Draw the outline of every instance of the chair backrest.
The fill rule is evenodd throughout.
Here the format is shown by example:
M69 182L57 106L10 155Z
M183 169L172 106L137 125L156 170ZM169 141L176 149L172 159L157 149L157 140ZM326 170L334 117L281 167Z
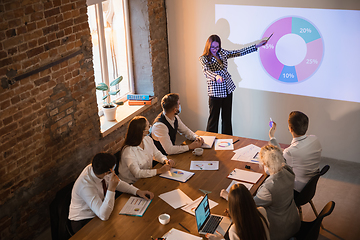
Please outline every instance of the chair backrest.
M116 161L115 170L114 170L116 175L119 175L119 170L118 170L121 158L121 150L117 152L113 155L116 157Z
M66 186L57 192L55 199L51 202L50 207L51 232L52 236L52 240L63 240L68 239L73 235L72 230L70 224L70 220L68 220L69 209L71 198L71 194L74 183L73 181Z
M317 183L319 179L319 177L323 175L328 171L330 167L329 165L325 165L321 170L319 173L312 177L309 181L305 186L301 192L297 195L295 199L294 199L297 206L301 206L307 203L314 197L316 190Z
M335 202L331 201L329 202L328 202L322 210L318 217L312 222L310 223L307 234L306 234L304 239L309 240L317 240L319 235L321 223L322 223L323 218L331 214L332 213L335 206Z

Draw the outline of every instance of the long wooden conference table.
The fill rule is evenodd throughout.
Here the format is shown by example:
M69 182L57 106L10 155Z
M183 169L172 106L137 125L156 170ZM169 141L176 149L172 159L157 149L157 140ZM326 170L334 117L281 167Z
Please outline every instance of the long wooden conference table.
M157 176L138 180L134 185L138 188L144 190L148 190L154 193L154 198L145 213L142 217L119 215L119 213L131 195L123 193L116 200L114 208L109 220L101 221L97 216L72 237L71 240L86 239L96 239L100 240L117 239L141 240L161 237L171 229L176 228L182 231L188 232L178 224L180 223L187 228L191 234L199 236L196 225L196 221L194 216L180 209L175 209L158 197L160 194L168 192L178 188L194 200L205 194L200 189L210 191L208 195L210 200L217 202L217 206L211 209L211 213L223 215L224 210L227 208L227 201L220 197L220 191L227 188L233 179L226 178L234 168L245 169L245 164L251 167L250 171L264 173L262 168L258 164L231 160L234 154L232 150L215 151L214 146L210 149L204 149L203 156L194 156L191 151L176 155L169 155L168 158L176 162L176 168L189 171L191 161L219 161L219 170L213 171L191 171L195 173L187 182L183 183ZM233 139L233 141L240 140L234 144L234 150L252 144L262 147L268 143L266 141L244 138L201 131L195 132L200 136L216 136L217 139ZM168 213L171 217L170 222L166 225L159 224L158 216L163 213ZM268 175L264 174L254 186L250 190L254 196L259 187ZM159 163L156 168L161 167Z

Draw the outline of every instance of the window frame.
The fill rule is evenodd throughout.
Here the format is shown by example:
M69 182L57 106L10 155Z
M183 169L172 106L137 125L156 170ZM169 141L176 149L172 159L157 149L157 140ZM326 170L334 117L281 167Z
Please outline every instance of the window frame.
M98 31L99 50L100 60L101 74L102 82L108 85L110 84L109 77L107 57L106 43L105 36L105 31L103 15L103 10L102 3L108 0L87 0L87 7L95 5L95 15L97 20L96 23ZM124 27L125 31L124 36L125 34L126 47L124 50L126 55L127 67L129 86L129 91L124 94L120 92L121 95L117 95L117 101L126 99L126 94L134 93L135 85L134 80L132 60L132 52L130 32L130 26L129 9L128 0L121 0L123 7L124 21L125 25ZM102 110L99 105L98 106L100 117L102 114ZM105 96L105 92L103 92L103 97ZM96 103L98 104L98 98ZM95 78L94 80L96 85Z

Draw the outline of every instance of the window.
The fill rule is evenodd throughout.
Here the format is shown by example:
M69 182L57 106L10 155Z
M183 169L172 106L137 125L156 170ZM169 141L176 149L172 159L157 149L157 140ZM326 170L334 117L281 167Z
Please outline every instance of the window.
M123 76L123 80L119 85L120 92L115 96L111 96L111 101L120 98L133 91L133 85L130 47L130 43L128 31L128 13L127 0L87 0L88 10L88 20L92 39L93 61L95 80L95 84L103 82L109 85L110 82L120 76ZM103 94L103 91L96 91L98 109L101 110Z

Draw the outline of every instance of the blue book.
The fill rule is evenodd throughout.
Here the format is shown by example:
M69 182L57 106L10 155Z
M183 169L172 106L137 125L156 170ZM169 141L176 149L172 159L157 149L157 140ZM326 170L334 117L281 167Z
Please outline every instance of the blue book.
M127 97L128 100L150 100L150 98L151 96L147 94L128 94Z

